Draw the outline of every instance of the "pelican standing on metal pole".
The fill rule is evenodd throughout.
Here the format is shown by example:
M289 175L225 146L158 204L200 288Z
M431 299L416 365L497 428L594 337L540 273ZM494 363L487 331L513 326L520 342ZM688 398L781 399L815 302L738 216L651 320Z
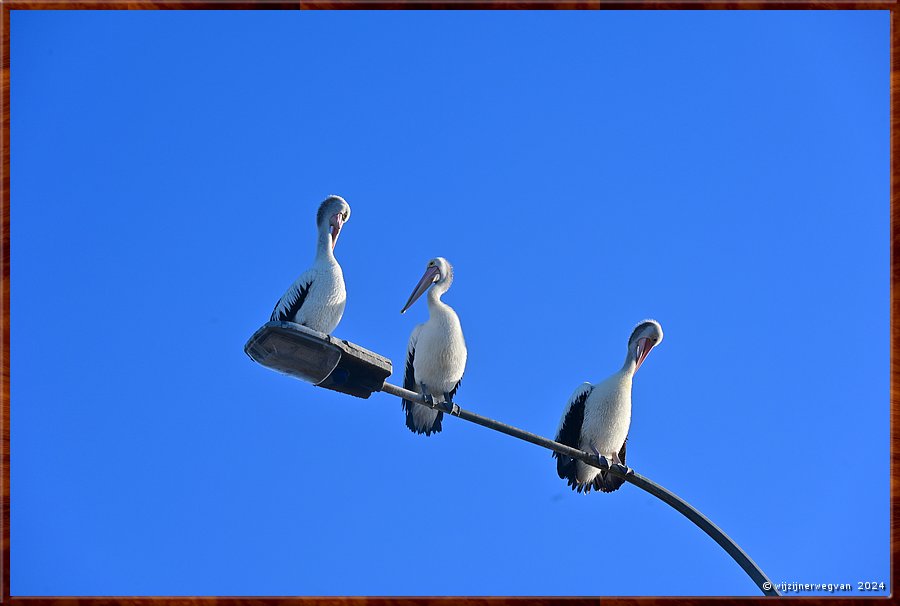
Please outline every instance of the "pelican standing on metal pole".
M426 401L433 405L436 400L451 404L453 409L458 410L452 403L465 369L467 352L459 319L453 308L441 301L441 297L449 288L453 280L453 268L445 258L438 257L429 261L424 274L401 311L405 313L422 294L428 291L429 320L413 329L408 346L408 351L403 388L423 395ZM441 431L443 412L405 399L402 405L406 415L406 425L411 431L428 436Z
M271 317L271 321L287 321L294 322L323 333L329 334L336 328L342 317L346 301L346 293L342 270L333 253L338 238L344 225L350 216L350 207L344 199L336 195L331 195L324 200L319 207L316 218L318 231L317 251L314 263L292 285L277 303Z
M556 441L580 450L593 453L598 456L602 469L588 465L582 461L554 452L559 477L567 480L574 491L589 493L591 488L604 492L614 492L625 482L624 478L607 472L611 464L621 466L620 470L627 473L625 465L626 445L631 419L632 404L631 399L633 376L651 350L663 340L662 327L655 320L646 320L637 325L629 338L626 358L622 368L599 384L583 383L573 394L568 402L557 430Z

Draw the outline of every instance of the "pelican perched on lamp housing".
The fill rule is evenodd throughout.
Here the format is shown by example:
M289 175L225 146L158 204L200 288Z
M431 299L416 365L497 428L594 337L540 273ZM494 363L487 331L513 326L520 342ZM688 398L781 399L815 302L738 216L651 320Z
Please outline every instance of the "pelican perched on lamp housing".
M344 199L336 195L331 195L324 200L319 207L316 218L318 233L316 257L312 266L308 269L294 282L277 303L271 317L271 321L287 321L294 322L323 333L330 334L340 322L346 304L346 293L342 270L334 255L334 248L344 225L350 217L350 207Z

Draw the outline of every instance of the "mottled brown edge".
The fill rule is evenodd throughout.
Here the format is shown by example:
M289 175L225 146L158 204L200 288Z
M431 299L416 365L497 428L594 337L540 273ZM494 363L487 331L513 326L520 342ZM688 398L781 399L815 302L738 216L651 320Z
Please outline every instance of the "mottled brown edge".
M900 293L897 288L900 278L900 268L897 261L898 244L900 244L900 163L900 25L900 3L891 9L890 26L890 244L890 296L891 300L890 321L890 443L891 496L890 511L891 588L896 591L897 584L897 569L894 565L900 548L897 532L898 511L897 503L900 498L900 483L897 478L900 471L900 425L898 415L900 411L900 387L897 380L900 367L897 355L897 347L900 328L896 320L900 311Z
M652 603L707 606L712 603L730 603L737 598L717 597L596 598L566 597L226 597L10 597L10 306L10 44L9 36L10 10L89 9L143 9L158 10L199 9L534 9L690 9L706 10L749 9L789 10L802 9L855 10L890 10L890 163L891 351L890 378L891 506L890 510L891 588L897 587L894 560L900 546L896 533L897 511L895 504L900 496L900 484L896 480L900 467L900 427L897 422L900 393L896 379L900 365L896 353L900 328L894 320L900 312L900 294L895 287L900 279L900 268L895 261L900 229L900 205L897 198L900 191L900 102L898 96L900 81L900 0L874 1L763 0L705 1L602 0L557 2L545 0L447 0L440 2L425 0L312 0L303 2L276 0L118 2L106 0L69 2L33 0L29 1L0 0L2 12L0 83L2 90L2 165L0 211L2 246L0 292L2 296L2 386L0 408L0 465L2 469L2 536L0 540L0 602L36 606L232 606L239 603L251 606L295 606L299 603L311 606L443 606L447 604L463 604L470 606L547 606L552 604L585 605L645 606ZM856 606L869 603L886 604L889 597L792 597L779 599L807 604L826 603L830 606ZM741 603L770 603L767 597L741 597Z
M2 237L0 290L2 297L2 320L0 324L2 344L2 360L0 364L2 387L0 409L0 473L2 473L0 503L2 519L0 523L0 586L0 598L4 604L9 601L10 553L10 406L10 364L9 360L10 344L9 336L10 322L10 166L10 115L9 110L10 94L9 31L9 10L3 6L0 24L0 42L2 49L0 60L0 87L2 91L2 104L0 122L2 130L2 174L0 180L2 195L0 206L0 239Z
M171 0L142 1L92 0L65 1L55 0L0 0L5 10L52 9L135 9L170 10L195 9L299 9L308 10L325 9L362 10L385 9L461 9L465 10L480 9L569 9L642 10L651 9L674 10L727 10L736 9L795 10L808 9L831 10L894 10L899 0L677 0L673 1L659 0L304 0Z

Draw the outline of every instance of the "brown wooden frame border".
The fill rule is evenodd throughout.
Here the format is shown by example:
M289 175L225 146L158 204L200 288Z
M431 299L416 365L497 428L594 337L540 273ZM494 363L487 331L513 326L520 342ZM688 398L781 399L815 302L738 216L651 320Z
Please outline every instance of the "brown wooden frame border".
M2 129L2 165L0 165L0 604L18 604L22 606L547 606L556 602L567 606L595 605L636 606L654 603L706 606L713 603L730 604L738 598L690 597L630 598L578 598L578 597L10 597L10 10L96 9L179 10L179 9L281 9L282 10L365 9L803 10L890 10L890 291L891 342L890 403L891 493L891 587L896 591L897 577L894 563L900 543L897 537L898 509L895 506L900 495L900 390L897 380L900 363L895 355L900 327L894 320L900 311L900 295L895 287L900 279L900 264L895 260L900 238L900 0L0 0L0 129ZM890 603L887 597L784 597L775 599L842 606ZM759 603L771 599L764 597L739 598L741 602Z

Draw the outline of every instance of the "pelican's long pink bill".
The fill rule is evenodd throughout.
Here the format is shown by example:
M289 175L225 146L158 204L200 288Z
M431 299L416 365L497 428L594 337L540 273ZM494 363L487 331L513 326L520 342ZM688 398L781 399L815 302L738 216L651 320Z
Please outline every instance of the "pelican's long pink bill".
M333 215L330 221L331 229L332 249L334 249L341 230L344 221L342 213L338 213Z
M643 338L638 341L636 352L636 363L635 372L639 369L642 363L649 353L653 346L648 338Z
M425 272L413 291L404 307L401 311L401 314L405 313L420 296L431 286L439 272L438 268L435 265L427 268Z

